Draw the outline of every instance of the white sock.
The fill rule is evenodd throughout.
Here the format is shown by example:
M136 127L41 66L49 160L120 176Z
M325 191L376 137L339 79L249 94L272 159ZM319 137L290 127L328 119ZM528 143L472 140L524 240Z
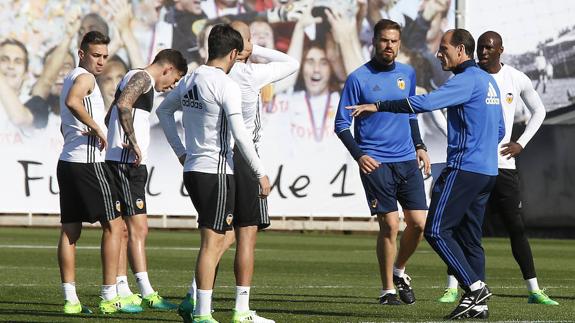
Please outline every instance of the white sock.
M102 285L101 288L101 296L104 300L108 301L113 299L117 297L116 283L112 285Z
M135 273L136 281L142 297L145 297L153 293L154 293L154 291L149 281L147 272L138 272L140 273Z
M212 296L213 290L205 290L197 289L197 301L194 313L194 316L199 316L211 314L211 306Z
M447 288L453 289L453 288L457 289L458 287L458 281L455 276L451 275L448 275L447 278Z
M249 310L249 303L250 287L240 286L236 286L236 297L235 310L238 312L244 312Z
M129 296L133 294L131 290L130 289L128 281L127 276L117 276L116 280L117 292L120 297L124 297Z
M405 273L405 267L401 269L397 268L394 264L393 269L393 275L399 277L403 277Z
M63 292L65 301L69 301L70 303L75 304L79 302L79 301L78 297L76 293L75 282L70 282L72 283L62 283L61 285Z
M388 294L396 294L396 290L394 289L382 289L381 291L381 295L379 296L382 296Z
M485 283L479 280L469 286L469 288L471 291L475 291L480 289L484 287L485 285Z
M197 296L196 292L197 288L197 285L195 277L194 278L189 288L188 293L189 294L190 294L192 299L194 302L194 304L197 300Z
M533 278L525 280L527 287L528 291L531 292L532 292L540 290L536 276L535 278Z

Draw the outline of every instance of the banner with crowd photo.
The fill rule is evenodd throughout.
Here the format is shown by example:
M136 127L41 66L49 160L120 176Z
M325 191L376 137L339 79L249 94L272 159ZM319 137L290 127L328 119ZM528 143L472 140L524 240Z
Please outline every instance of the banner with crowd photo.
M489 0L480 2L474 1L466 1L464 13L464 27L470 31L476 39L484 32L490 30L496 31L502 36L504 49L501 61L525 73L532 81L548 112L575 105L575 23L572 18L575 13L575 2L558 0L541 1L517 0L512 2L506 1ZM524 122L530 117L529 110L516 111L516 122Z
M56 166L63 142L60 130L59 100L62 78L78 61L75 54L82 32L99 25L111 35L110 58L104 72L97 80L108 107L119 79L130 68L145 66L162 48L175 48L184 52L192 70L205 59L206 29L217 22L240 19L249 23L253 43L285 52L301 61L301 70L290 78L262 89L262 115L263 137L259 151L273 187L268 203L272 216L368 216L369 212L356 164L333 131L340 91L347 74L370 58L373 23L382 18L394 19L403 26L402 49L398 60L411 64L418 71L418 88L420 92L429 91L449 77L439 69L434 55L442 31L454 25L455 1L445 0L355 1L351 0L239 1L226 7L219 1L203 1L194 8L157 1L100 0L96 1L0 1L0 10L4 19L0 23L0 171L2 198L0 213L59 213L59 191L56 175ZM149 214L192 215L195 211L182 183L182 169L165 139L156 117L152 114L148 167L149 179L146 188ZM163 99L157 95L156 105ZM357 49L350 54L349 46Z

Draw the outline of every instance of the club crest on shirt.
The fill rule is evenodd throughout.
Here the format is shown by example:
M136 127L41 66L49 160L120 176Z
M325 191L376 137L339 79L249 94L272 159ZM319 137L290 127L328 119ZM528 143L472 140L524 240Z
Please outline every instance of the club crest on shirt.
M514 98L512 93L507 93L506 96L506 101L509 105L510 104L513 102L513 98Z
M233 216L231 213L227 215L226 218L226 223L229 225L231 225L233 220Z
M402 79L404 78L398 78L397 81L397 85L399 89L404 90L406 85L404 80Z
M378 203L377 199L373 199L371 202L371 208L375 209L377 206L377 201Z
M116 201L115 203L115 207L118 212L121 212L121 205L120 201Z
M144 202L143 200L138 198L136 201L136 204L137 208L142 209L144 208Z

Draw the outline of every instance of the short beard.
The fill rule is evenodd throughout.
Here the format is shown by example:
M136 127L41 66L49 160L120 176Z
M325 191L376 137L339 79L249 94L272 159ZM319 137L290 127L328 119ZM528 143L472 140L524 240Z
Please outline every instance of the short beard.
M382 49L381 54L377 52L377 50L376 49L375 56L377 59L379 61L384 64L388 65L394 62L395 58L394 56L389 60L388 60L386 55L385 55L383 50Z

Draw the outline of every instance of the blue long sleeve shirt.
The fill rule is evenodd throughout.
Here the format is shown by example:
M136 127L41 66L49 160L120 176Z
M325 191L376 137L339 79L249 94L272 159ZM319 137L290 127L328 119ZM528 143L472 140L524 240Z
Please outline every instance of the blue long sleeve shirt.
M478 67L472 59L461 64L452 72L456 75L435 91L424 95L411 96L406 99L401 100L377 102L378 110L399 113L421 113L443 108L447 108L448 135L447 166L453 168L493 176L498 174L497 162L498 144L505 134L505 130L500 99L500 92L493 77Z
M404 98L415 94L416 78L414 69L410 66L396 62L388 66L384 66L372 60L350 74L347 79L341 95L335 120L335 132L340 135L350 129L352 122L351 111L344 108L348 106L374 102L380 99L392 100ZM399 162L415 159L414 139L412 137L409 119L416 119L415 114L408 115L389 113L377 113L368 117L354 120L354 138L360 150L355 152L347 145L350 152L356 159L362 154L366 154L380 162Z

